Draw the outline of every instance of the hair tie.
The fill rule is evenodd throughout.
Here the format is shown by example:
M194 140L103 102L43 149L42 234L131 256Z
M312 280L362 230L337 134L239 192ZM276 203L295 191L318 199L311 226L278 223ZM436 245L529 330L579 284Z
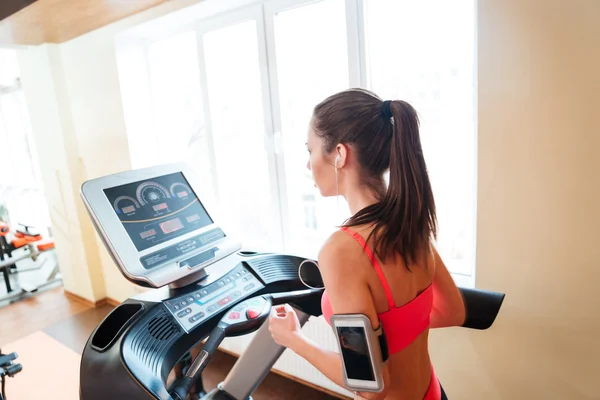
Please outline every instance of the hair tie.
M391 101L389 100L387 100L382 103L381 110L383 116L388 119L393 117L390 106L391 105Z

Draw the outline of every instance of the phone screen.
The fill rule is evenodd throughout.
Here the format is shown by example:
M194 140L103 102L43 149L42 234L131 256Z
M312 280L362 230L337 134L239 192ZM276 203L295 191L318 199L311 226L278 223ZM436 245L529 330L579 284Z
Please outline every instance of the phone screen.
M371 381L375 381L374 373L368 347L365 331L363 327L337 327L337 332L347 376L350 379Z

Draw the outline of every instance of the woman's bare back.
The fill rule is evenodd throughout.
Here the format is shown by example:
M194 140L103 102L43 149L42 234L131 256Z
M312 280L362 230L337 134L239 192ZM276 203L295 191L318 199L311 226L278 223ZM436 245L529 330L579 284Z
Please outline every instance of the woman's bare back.
M386 399L391 400L422 400L429 386L432 374L431 363L428 350L428 335L429 329L425 329L414 341L401 351L390 356L389 362L390 384ZM377 260L389 285L395 305L400 307L410 302L432 284L435 271L433 255L429 253L424 254L421 261L410 266L411 272L406 268L400 256L388 259L384 264L380 259ZM362 275L368 284L378 314L388 311L389 307L385 291L377 273L367 257L360 259ZM353 229L365 239L369 237L371 230L367 228L354 227ZM374 248L372 241L366 242L370 248Z

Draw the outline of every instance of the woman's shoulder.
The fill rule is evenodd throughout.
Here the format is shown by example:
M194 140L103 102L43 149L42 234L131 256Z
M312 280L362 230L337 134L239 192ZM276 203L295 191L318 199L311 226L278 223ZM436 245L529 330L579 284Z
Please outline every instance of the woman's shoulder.
M334 231L327 239L324 243L319 252L319 263L323 262L327 265L337 265L340 269L345 265L354 263L362 257L366 257L364 250L353 234L357 233L360 237L364 237L364 232L369 233L366 229L359 227L354 228L350 231L345 231L341 229Z

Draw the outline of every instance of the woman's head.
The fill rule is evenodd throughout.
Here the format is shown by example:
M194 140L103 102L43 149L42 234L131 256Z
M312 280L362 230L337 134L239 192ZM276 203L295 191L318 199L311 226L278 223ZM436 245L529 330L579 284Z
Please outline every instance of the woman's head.
M418 258L424 248L429 245L430 238L436 236L436 223L435 204L420 141L418 116L413 107L405 101L383 101L373 93L360 89L350 89L329 97L315 107L308 139L310 158L308 167L312 170L316 185L324 196L337 195L336 169L348 168L355 178L343 181L347 185L360 185L373 194L379 202L359 211L346 222L345 226L374 225L375 250L380 258L401 253L407 266ZM386 189L384 175L389 169L389 184ZM339 187L340 192L349 188Z

